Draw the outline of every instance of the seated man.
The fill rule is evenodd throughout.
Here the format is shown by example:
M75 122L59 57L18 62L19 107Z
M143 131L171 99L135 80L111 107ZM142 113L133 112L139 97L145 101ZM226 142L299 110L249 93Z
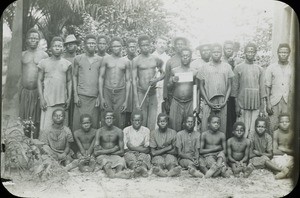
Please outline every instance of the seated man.
M226 148L226 143L225 136L224 132L220 131L221 122L220 117L214 114L208 117L208 130L202 133L200 140L200 156L199 160L200 166L200 170L204 173L206 178L218 176L221 172L222 177L228 177L227 172L226 173L227 169L225 162L226 162L225 154Z
M188 115L185 120L184 125L185 129L177 133L176 141L176 145L178 154L179 162L180 166L186 169L188 169L189 174L193 176L194 177L203 177L203 174L199 171L197 171L197 167L199 166L199 159L200 137L200 133L195 131L194 132L195 120L193 116L194 115Z
M87 114L83 114L80 116L80 120L81 128L75 131L74 134L74 138L78 146L79 150L77 154L77 156L78 160L74 160L73 164L76 162L79 167L80 172L92 172L95 168L95 163L96 165L95 159L93 155L93 151L95 142L96 131L98 131L90 126L92 126L92 120L91 115ZM75 164L74 166L71 168L75 168Z
M290 128L290 119L289 115L285 114L281 114L280 116L279 114L279 124L278 129L274 131L273 147L274 151L273 150L274 155L272 160L271 161L277 165L282 171L275 175L275 179L280 179L290 177L293 170L294 163L293 156L292 157L293 151L292 147L293 139L294 137L293 132Z
M162 177L171 176L177 176L180 174L180 170L177 159L176 154L176 138L177 132L169 128L168 129L169 117L165 114L161 112L158 116L157 121L158 129L156 129L150 133L150 144L152 159L152 164L154 165L153 172L155 174ZM165 168L168 170L168 174L162 170Z
M124 151L123 135L122 130L113 125L114 119L114 113L111 111L106 111L104 117L104 126L97 130L96 135L94 150L94 154L96 158L97 163L100 164L100 168L103 169L109 178L131 178L130 174L122 171L126 166L125 161L123 157Z
M46 143L47 144L43 146L44 151L50 155L61 164L65 166L68 164L72 161L72 157L71 156L73 153L69 146L69 143L74 141L73 138L72 134L70 130L67 126L64 126L65 113L64 109L57 109L53 111L52 116L52 121L53 121L52 125L48 128L46 128L44 132L41 137L40 136L42 142Z
M244 177L248 177L254 169L254 166L250 163L248 164L249 159L250 141L250 140L245 137L244 138L245 128L245 124L242 122L236 122L233 126L233 137L227 140L228 158L228 162L232 169L234 175L238 177L242 171L244 173Z
M151 165L150 164L151 158L149 154L149 148L150 130L142 125L143 117L143 115L141 111L134 110L132 113L131 117L132 125L127 127L123 130L124 134L124 143L125 153L124 157L128 168L134 170L136 178L138 176L148 177L148 174L147 170L149 170Z
M277 165L270 161L273 155L273 145L272 138L267 132L266 134L267 128L267 122L266 118L260 117L258 117L255 121L255 133L252 134L254 135L250 135L250 158L249 163L254 164L252 165L256 168L267 168L275 172L281 172L282 170Z

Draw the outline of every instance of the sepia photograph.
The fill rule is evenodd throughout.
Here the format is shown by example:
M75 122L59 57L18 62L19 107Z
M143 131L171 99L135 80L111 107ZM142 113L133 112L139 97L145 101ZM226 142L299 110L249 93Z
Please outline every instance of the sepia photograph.
M8 197L66 197L149 198L156 197L169 198L186 197L267 198L292 196L299 179L300 109L298 67L300 63L299 20L293 7L284 2L272 0L67 0L15 0L2 9L1 18L2 89L1 124L1 184Z

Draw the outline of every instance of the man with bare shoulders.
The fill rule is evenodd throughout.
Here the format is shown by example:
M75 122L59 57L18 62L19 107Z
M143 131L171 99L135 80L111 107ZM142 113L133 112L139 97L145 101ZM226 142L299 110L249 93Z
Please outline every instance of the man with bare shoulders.
M96 132L97 130L91 127L92 125L92 117L88 114L84 114L80 116L80 120L81 128L75 131L74 134L74 138L79 150L77 153L77 158L79 159L74 160L71 164L67 166L67 170L70 170L78 166L80 171L83 172L90 172L94 171L96 162L93 154L95 141Z
M39 49L38 48L38 43L40 39L40 35L38 31L34 29L30 29L27 33L26 40L27 50L22 53L22 61L21 59L22 67L22 78L21 82L22 82L20 94L20 106L19 117L22 119L27 119L31 118L35 125L37 129L39 128L40 118L40 109L38 88L38 68L37 66L40 61L48 57L47 53ZM34 132L33 137L36 138L38 137L38 134Z
M187 115L193 114L193 86L195 83L196 72L191 69L190 66L192 51L188 48L183 48L181 52L181 66L172 69L171 72L169 83L168 87L172 87L173 93L173 97L170 108L170 116L171 128L175 130L175 131L179 131L183 130L183 123Z
M200 170L204 173L206 178L213 177L220 175L224 177L228 177L227 168L225 163L226 161L225 153L226 151L226 143L225 134L220 131L221 120L219 116L215 115L210 115L208 118L208 130L203 132L200 139L200 156L199 161L200 167L199 165Z
M129 178L130 174L122 171L126 166L124 158L122 157L124 154L124 149L123 134L122 130L117 127L113 125L114 119L114 115L113 111L106 111L104 117L104 126L99 129L96 134L96 137L94 149L94 154L96 157L97 163L100 164L101 169L103 169L109 178Z
M143 35L138 38L138 43L141 50L141 54L135 58L134 57L133 64L133 88L134 92L135 106L143 111L143 126L147 127L151 130L155 129L156 122L155 121L158 103L156 93L156 88L155 90L156 83L164 78L164 72L162 69L163 61L156 56L150 54L150 39L147 35ZM161 74L159 77L156 77L156 68ZM144 103L140 106L144 98L145 98Z
M88 34L85 38L84 44L85 48L85 53L76 56L74 60L73 84L74 92L74 103L75 103L73 119L73 130L76 130L80 128L80 116L83 114L88 114L92 116L92 128L98 128L99 124L99 106L100 102L99 89L99 83L100 69L102 58L95 54L96 44L96 37L92 34Z
M293 170L294 162L293 154L294 152L292 147L294 135L292 130L290 128L290 116L284 113L279 115L279 120L278 129L274 131L273 146L273 153L274 155L272 160L270 160L278 166L278 167L282 169L283 170L275 175L275 179L280 179L290 177Z
M115 37L111 39L110 47L111 45L112 54L104 57L101 66L100 70L99 85L99 89L101 101L101 108L113 110L115 114L115 122L114 124L118 127L122 129L125 127L125 110L127 109L130 86L130 63L128 59L124 57L121 57L121 52L123 43L120 37Z
M170 107L172 100L173 96L172 95L173 91L168 85L171 73L171 70L174 68L181 66L181 58L180 53L182 48L186 47L188 45L188 41L186 38L182 37L175 37L173 41L173 45L175 50L175 55L173 56L167 61L165 71L165 77L163 83L163 93L164 105L162 105L165 112L168 114L170 113Z
M245 177L247 178L251 173L254 169L254 167L252 163L248 163L249 161L250 145L250 141L248 138L244 137L245 129L245 124L242 122L235 122L233 126L233 137L229 138L227 141L228 160L228 164L231 166L233 173L236 177L239 177L240 173L243 172Z

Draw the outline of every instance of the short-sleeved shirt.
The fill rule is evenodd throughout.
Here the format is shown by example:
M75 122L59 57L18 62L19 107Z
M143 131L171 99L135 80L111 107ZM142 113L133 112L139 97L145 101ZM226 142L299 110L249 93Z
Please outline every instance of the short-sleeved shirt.
M290 91L292 88L291 84L293 83L292 78L292 68L290 65L282 66L277 63L275 63L268 66L265 73L265 83L267 87L271 88L270 102L273 106L277 104L281 99L282 97L288 104L288 99Z
M89 62L87 57L85 53L80 55L76 56L73 63L78 65L77 72L78 72L77 89L78 94L81 95L93 97L98 97L99 89L99 82L100 68L102 60L102 58L97 55L95 55L95 56L92 63Z
M44 79L43 83L44 87L43 94L48 106L52 106L65 103L66 100L68 96L67 87L66 82L67 84L67 72L68 70L71 66L71 62L63 58L59 60L54 60L50 57L40 61L39 65L38 63L38 68L39 68L43 71L44 75Z
M68 142L74 142L73 136L70 129L66 126L61 127L63 128L57 129L56 129L51 126L51 128L47 129L46 129L41 138L41 141L47 144L53 151L61 153L64 151Z
M238 65L234 68L234 75L232 87L231 96L236 97L238 100L239 106L244 109L250 110L257 109L261 106L260 102L261 98L267 97L266 96L265 84L264 77L264 73L263 68L256 64L248 64L244 62Z
M266 153L264 152L269 151L273 150L273 146L272 137L267 133L260 137L258 134L254 133L250 136L251 145L250 143L250 145L251 153L254 150L256 150L262 153Z
M200 147L200 133L195 131L191 132L193 133L189 133L185 130L182 130L177 133L176 142L176 147L180 150L185 154L190 154L193 156L195 156L197 149L201 148Z
M210 62L206 65L207 66L201 68L197 74L197 78L200 80L204 80L204 87L206 91L207 96L209 100L216 96L223 96L225 97L227 90L227 86L229 82L230 84L230 77L231 79L234 75L230 65L227 63L222 62L216 65L214 63Z
M197 59L196 59L190 63L190 68L194 71L192 72L198 73L204 65L209 64L202 59L200 58Z
M129 126L123 129L124 137L124 149L128 149L127 144L129 141L134 147L141 146L148 147L150 143L149 144L150 138L150 131L147 127L141 126L139 130L138 131L133 128L132 126Z
M176 146L176 138L177 132L174 130L169 128L164 132L160 132L159 129L156 129L150 132L150 147L153 148L158 148L160 149L167 146L171 145Z

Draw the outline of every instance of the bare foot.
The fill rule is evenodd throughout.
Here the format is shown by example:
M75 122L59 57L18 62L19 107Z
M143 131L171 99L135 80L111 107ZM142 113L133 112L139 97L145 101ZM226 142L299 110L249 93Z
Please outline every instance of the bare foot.
M202 178L204 175L200 172L193 168L190 168L189 171L190 175L193 175L191 176Z
M128 179L129 179L133 177L133 172L119 171L121 172L115 173L115 178Z
M219 168L215 165L212 165L210 169L206 172L205 177L205 178L209 178L213 176L214 174L218 169Z
M244 171L245 175L244 173L244 178L248 178L251 173L253 172L254 168L254 167L250 165L249 167L248 165L245 169L245 173Z
M172 169L167 173L169 177L174 177L178 176L181 172L181 171L180 167L175 167Z
M161 177L167 177L168 176L167 173L165 173L162 169L158 167L154 167L153 169L153 173L158 176Z

